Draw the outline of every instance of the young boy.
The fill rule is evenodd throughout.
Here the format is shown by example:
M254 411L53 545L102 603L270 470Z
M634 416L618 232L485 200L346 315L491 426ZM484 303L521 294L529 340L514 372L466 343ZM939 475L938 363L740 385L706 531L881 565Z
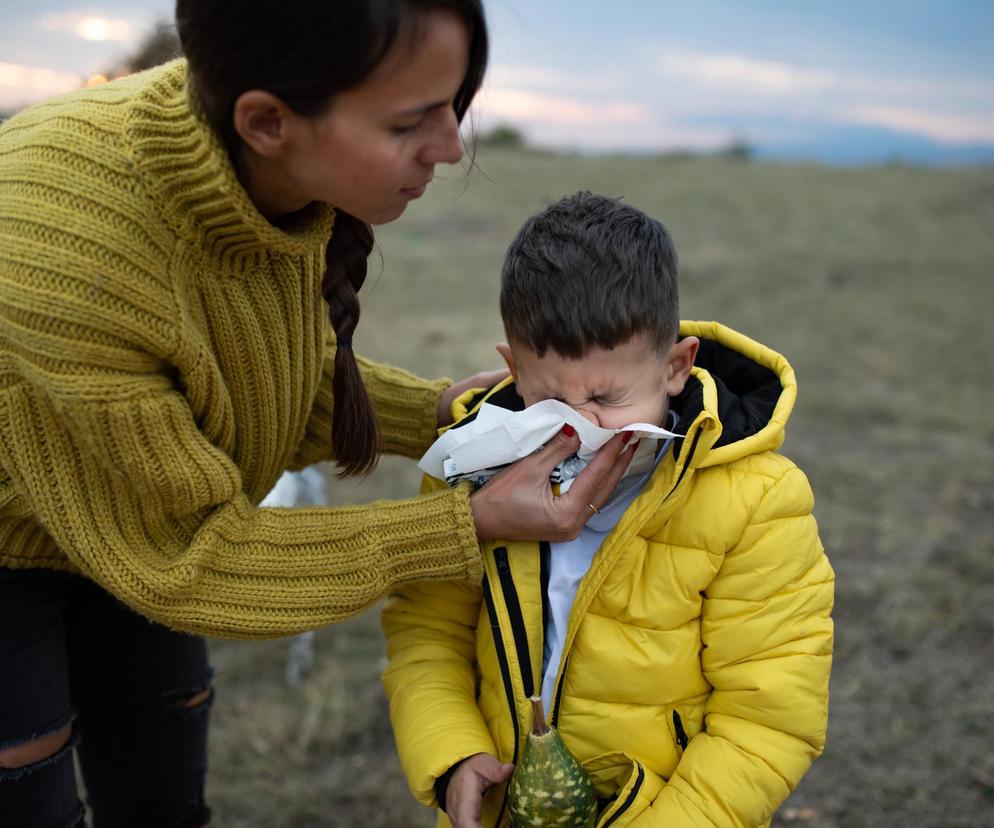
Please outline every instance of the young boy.
M542 695L548 719L591 776L602 802L598 826L764 826L824 747L832 641L833 573L818 538L811 491L802 472L777 452L796 393L794 374L784 357L716 323L678 323L676 255L664 226L632 207L605 197L579 192L528 220L509 249L502 275L501 308L508 344L500 347L513 376L496 387L457 401L457 427L471 421L482 402L518 409L548 398L561 400L601 427L615 429L637 422L664 426L682 436L659 443L653 462L626 476L606 504L591 504L591 519L573 542L492 542L483 548L486 575L480 588L453 583L415 584L393 594L383 612L390 661L384 676L400 758L417 800L442 809L439 826L508 826L506 783L521 754L532 717L529 696Z

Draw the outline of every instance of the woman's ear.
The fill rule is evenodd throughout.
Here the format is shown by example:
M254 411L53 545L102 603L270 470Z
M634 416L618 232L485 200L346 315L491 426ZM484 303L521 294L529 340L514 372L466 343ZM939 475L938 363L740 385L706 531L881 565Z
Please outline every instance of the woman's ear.
M504 360L515 382L517 381L517 374L515 361L511 350L509 344L505 343L498 343L495 348Z
M280 98L266 91L255 89L243 93L236 99L233 114L233 124L236 132L242 141L254 152L263 157L270 158L277 156L284 151L290 142L295 114Z
M676 342L670 349L667 355L666 380L666 388L668 396L673 397L679 395L683 390L692 369L699 347L700 342L698 338L693 336L688 336Z

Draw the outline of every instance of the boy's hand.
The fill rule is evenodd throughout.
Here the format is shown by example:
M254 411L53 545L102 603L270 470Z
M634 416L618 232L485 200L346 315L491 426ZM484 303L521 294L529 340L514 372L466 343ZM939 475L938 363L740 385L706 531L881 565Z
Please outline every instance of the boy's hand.
M520 460L498 474L471 496L470 503L478 539L486 539L566 541L574 539L588 520L610 497L631 461L638 443L626 444L631 436L631 432L619 433L601 448L564 495L557 497L552 494L548 478L555 467L579 448L579 439L571 426L567 426L544 447L530 456Z
M453 828L481 828L482 801L483 795L493 784L498 784L508 781L515 767L511 764L502 763L491 754L479 753L471 756L462 762L457 768L450 779L446 794L446 811Z
M466 391L475 388L491 388L507 377L510 373L506 368L492 371L482 372L449 386L443 390L439 398L437 413L437 424L439 428L449 425L453 422L451 408L454 401L457 397Z

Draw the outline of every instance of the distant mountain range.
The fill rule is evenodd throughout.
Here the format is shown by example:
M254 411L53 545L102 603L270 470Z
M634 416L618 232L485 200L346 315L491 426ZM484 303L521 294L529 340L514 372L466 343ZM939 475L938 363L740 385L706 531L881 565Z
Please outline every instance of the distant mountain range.
M752 143L753 157L762 160L811 161L834 165L872 165L897 162L937 166L960 165L994 165L994 144L948 145L920 136L884 128L860 126L827 126L802 139L794 137L780 141L770 138Z

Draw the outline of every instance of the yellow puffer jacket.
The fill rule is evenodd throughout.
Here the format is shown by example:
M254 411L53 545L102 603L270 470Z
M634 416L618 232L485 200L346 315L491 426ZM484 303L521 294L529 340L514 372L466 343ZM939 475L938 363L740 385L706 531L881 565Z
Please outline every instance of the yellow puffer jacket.
M598 827L765 826L823 748L827 722L834 575L817 536L811 490L803 473L776 452L797 393L793 371L784 357L716 323L683 323L681 333L702 338L697 365L685 391L670 404L680 414L675 445L595 555L572 608L550 716L571 751L590 772L603 802ZM547 543L495 542L484 547L485 577L481 587L442 582L410 585L392 595L382 614L390 661L384 676L400 758L417 800L436 807L436 781L462 759L482 751L514 763L520 755L531 719L528 698L541 690ZM505 786L496 786L485 795L482 826L509 826ZM492 403L508 396L507 382L486 395Z

